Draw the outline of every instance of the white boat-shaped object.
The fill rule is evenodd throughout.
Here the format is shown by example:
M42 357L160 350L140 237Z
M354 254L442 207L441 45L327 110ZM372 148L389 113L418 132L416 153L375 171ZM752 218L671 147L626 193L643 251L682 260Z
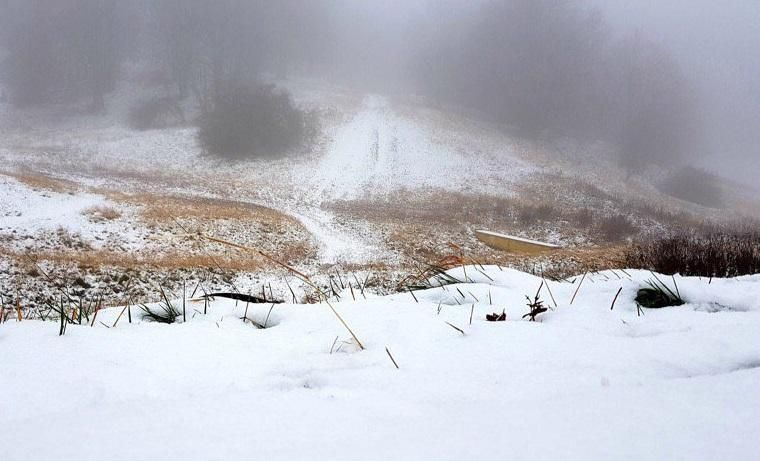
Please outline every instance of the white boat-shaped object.
M526 239L484 230L476 230L475 233L477 238L489 247L499 250L513 253L528 254L537 254L561 249L560 246L550 244Z

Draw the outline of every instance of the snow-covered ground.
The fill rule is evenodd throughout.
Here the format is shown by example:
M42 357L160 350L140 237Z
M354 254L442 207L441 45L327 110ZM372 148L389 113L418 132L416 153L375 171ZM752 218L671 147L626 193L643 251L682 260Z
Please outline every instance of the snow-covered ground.
M466 190L475 186L483 190L509 192L510 187L535 169L518 159L509 144L496 146L492 151L479 150L479 140L453 140L450 133L441 132L394 110L385 98L378 96L367 96L351 120L337 129L331 136L332 142L314 170L305 170L308 187L314 195L328 199L358 198L403 190L442 188L457 191Z
M142 247L146 232L138 230L128 215L122 219L122 214L130 215L134 211L126 207L115 203L100 195L80 191L60 192L30 187L10 177L0 175L0 238L11 242L11 249L33 248L41 246L47 234L64 232L68 235L74 235L91 247L98 249L106 242L126 251ZM116 219L103 219L99 214L103 210L112 210L119 215Z
M589 274L571 306L570 301L580 282L551 282L541 290L541 299L554 307L534 323L524 320L526 296L534 297L543 280L512 270L466 268L467 283L415 293L419 303L409 293L334 304L366 349L361 350L325 304L291 305L248 305L248 317L270 327L262 330L241 321L246 305L217 299L203 316L203 304L189 303L186 323L159 325L138 321L139 309L133 308L133 324L124 317L114 326L120 307L99 312L95 327L70 325L62 338L55 322L13 321L0 325L0 350L4 351L0 387L0 451L3 460L181 459L186 460L278 459L579 459L708 459L755 460L759 454L755 436L760 429L760 276L726 280L675 278L687 305L637 313L633 298L651 274L643 272ZM506 310L507 322L486 322L485 315ZM618 289L623 289L612 311L611 304ZM462 268L450 272L464 281ZM387 348L401 369L393 367ZM660 277L675 290L674 281Z

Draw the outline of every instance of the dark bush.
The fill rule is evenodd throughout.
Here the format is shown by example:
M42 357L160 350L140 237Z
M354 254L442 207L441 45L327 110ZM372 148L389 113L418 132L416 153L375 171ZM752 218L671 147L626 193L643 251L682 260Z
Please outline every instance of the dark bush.
M686 276L729 277L760 273L760 231L748 229L735 231L713 230L702 233L684 233L657 238L631 246L626 253L626 264L631 267L651 270L665 274L681 274Z
M719 183L719 178L705 171L690 167L688 167L677 172L665 180L659 187L660 191L673 197L710 208L719 208L723 206L723 201L722 192Z
M244 159L254 157L276 157L303 143L309 133L309 116L295 106L289 94L272 86L247 87L243 86L232 86L221 91L214 101L213 108L200 118L199 140L203 148L210 153L232 159Z
M608 215L599 219L597 226L600 234L606 242L617 242L636 233L638 229L631 221L630 219L623 215Z
M549 203L541 203L539 204L519 204L517 208L517 219L519 223L527 225L536 223L537 222L546 222L555 220L560 218L561 214L562 213Z
M570 214L569 219L574 224L581 229L587 229L593 226L594 220L594 214L592 210L586 207L579 209Z
M129 124L133 129L143 131L153 129L159 129L182 124L185 122L184 112L175 98L161 97L140 101L131 108L129 116Z

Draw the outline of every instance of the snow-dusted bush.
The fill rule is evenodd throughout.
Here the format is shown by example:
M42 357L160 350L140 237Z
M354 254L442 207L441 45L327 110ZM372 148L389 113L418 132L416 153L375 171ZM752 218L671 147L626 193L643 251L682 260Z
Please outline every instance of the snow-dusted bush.
M305 112L296 107L288 93L271 86L257 86L253 87L236 85L224 88L214 100L213 108L200 118L199 140L203 148L210 153L232 159L243 159L257 157L277 157L302 144L309 133L309 118Z
M598 231L605 241L612 242L619 241L636 233L638 229L629 218L623 215L615 214L602 217L597 223Z
M683 233L654 239L635 245L628 249L626 256L626 266L647 269L666 274L679 274L689 276L720 277L730 277L760 273L760 233L754 228L734 230L712 230L699 233Z

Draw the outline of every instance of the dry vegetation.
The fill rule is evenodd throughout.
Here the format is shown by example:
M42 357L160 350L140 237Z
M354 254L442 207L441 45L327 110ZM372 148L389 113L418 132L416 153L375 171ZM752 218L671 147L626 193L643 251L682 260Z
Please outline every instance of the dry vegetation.
M445 252L447 242L454 242L467 248L469 252L499 261L502 255L484 248L475 238L473 230L488 229L529 238L549 241L573 248L618 246L628 239L639 236L643 229L654 228L664 229L694 225L700 221L684 213L676 213L641 202L624 201L584 182L570 178L549 175L539 177L521 189L518 196L504 197L437 190L411 193L400 191L387 196L333 202L327 206L345 220L366 220L379 229L389 247L406 256L417 259L433 259Z
M49 176L40 174L14 173L0 172L0 174L11 177L34 190L39 191L46 191L62 193L74 193L81 189L79 185L71 181L53 178Z
M89 219L94 222L99 222L116 220L122 216L120 212L113 207L109 206L94 206L82 211L82 214L88 216Z
M689 232L681 231L661 236L651 237L628 248L625 257L626 264L630 267L647 269L666 274L679 274L689 276L720 277L732 277L760 273L760 233L756 222L743 225L736 225L729 227L702 227Z
M21 304L30 309L43 305L61 294L57 291L62 287L83 298L102 298L105 303L125 302L125 296L151 301L155 295L155 282L161 280L167 290L179 291L183 282L190 284L202 281L209 290L213 287L228 289L237 275L278 272L260 257L237 251L226 246L202 241L193 234L202 233L213 235L260 248L277 256L288 263L301 264L313 257L315 252L309 233L293 218L271 209L240 202L208 198L174 197L148 193L128 194L111 190L98 190L114 204L88 208L82 212L98 230L107 223L109 231L95 234L95 240L62 227L34 235L5 234L0 249L0 296L20 297ZM119 228L138 239L138 245L127 248ZM35 184L56 184L46 177L28 176L28 182ZM123 283L114 283L121 279L133 281L128 296L124 291ZM15 243L17 238L25 239L23 245Z

